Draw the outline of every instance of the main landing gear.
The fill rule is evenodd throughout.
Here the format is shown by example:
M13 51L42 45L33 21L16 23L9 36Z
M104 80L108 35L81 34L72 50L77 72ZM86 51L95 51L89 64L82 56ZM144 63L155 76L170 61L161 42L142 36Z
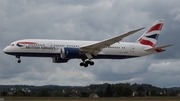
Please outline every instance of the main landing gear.
M20 56L16 56L17 59L18 57L18 61L16 62L21 63Z
M80 66L88 67L88 65L92 65L90 66L94 65L94 62L90 60L86 60L88 61L84 61L80 63Z

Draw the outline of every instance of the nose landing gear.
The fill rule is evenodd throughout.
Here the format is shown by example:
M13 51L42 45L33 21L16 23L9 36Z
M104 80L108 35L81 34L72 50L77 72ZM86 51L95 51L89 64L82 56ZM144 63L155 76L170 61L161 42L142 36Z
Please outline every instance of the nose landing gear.
M21 60L16 61L19 63L21 63Z
M21 63L20 56L16 56L17 59L18 57L18 61L16 62Z

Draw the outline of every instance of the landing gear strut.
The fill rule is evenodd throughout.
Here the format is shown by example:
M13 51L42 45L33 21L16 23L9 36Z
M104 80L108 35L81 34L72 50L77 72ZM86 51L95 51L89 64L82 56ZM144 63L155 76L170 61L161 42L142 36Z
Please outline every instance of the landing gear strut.
M18 57L18 61L16 62L21 63L20 56L16 56L17 59Z
M90 66L94 65L94 62L90 60L86 60L88 61L84 61L80 63L80 66L88 67L88 65L92 65Z

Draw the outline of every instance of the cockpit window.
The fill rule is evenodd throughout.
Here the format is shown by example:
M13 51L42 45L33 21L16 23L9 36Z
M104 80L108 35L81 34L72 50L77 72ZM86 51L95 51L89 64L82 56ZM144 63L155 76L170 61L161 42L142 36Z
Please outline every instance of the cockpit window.
M14 46L14 44L10 44L10 46Z

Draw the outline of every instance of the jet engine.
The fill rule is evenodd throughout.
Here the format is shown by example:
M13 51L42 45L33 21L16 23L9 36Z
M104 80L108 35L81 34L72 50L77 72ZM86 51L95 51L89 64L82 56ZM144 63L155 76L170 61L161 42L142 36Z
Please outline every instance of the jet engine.
M79 53L81 53L79 49L78 48L74 48L66 47L65 48L61 48L60 52L62 60L63 59L67 59L76 58L80 57L81 54Z

